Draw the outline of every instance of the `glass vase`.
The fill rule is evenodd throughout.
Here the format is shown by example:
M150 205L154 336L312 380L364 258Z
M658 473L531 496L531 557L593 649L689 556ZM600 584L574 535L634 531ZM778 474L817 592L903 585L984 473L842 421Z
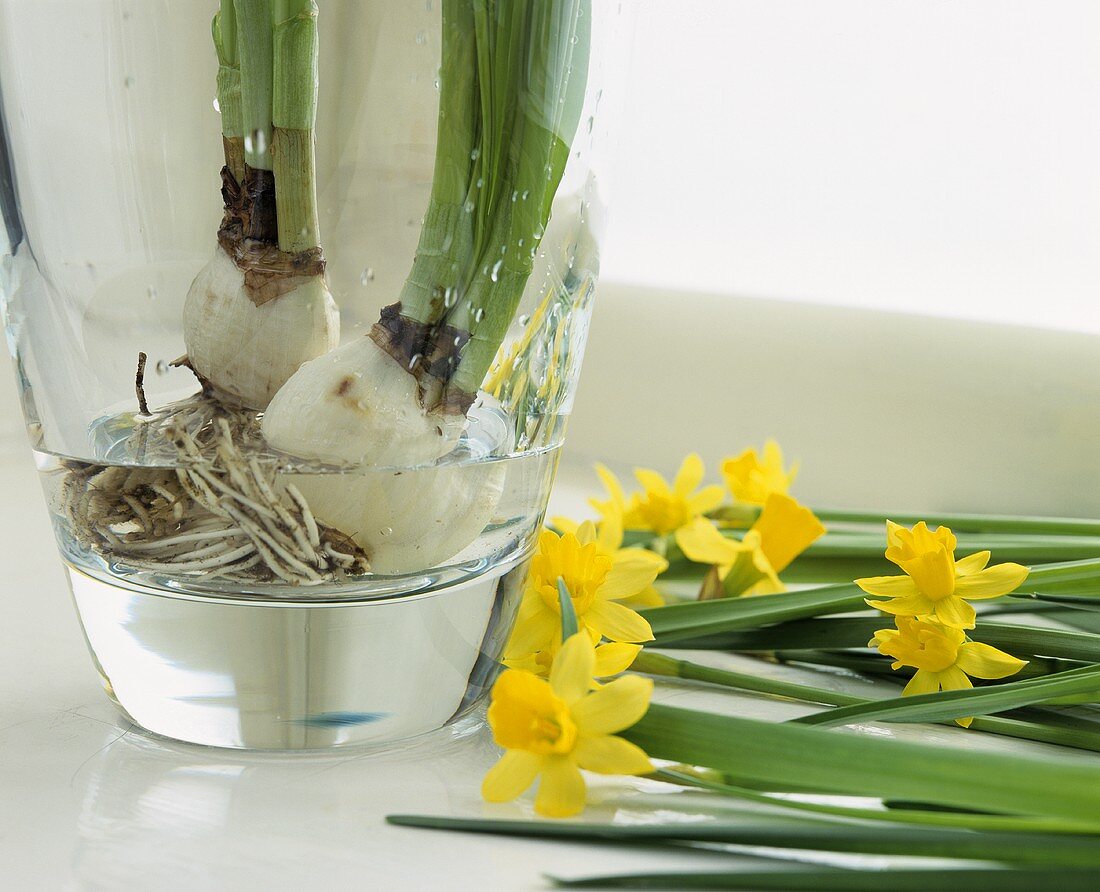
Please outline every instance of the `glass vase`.
M609 127L603 92L624 13L618 2L443 0L162 0L0 0L0 90L2 94L0 296L28 429L77 611L106 693L134 724L177 740L224 747L288 749L388 743L439 729L471 713L491 685L518 606L528 558L544 513L577 380L595 285L606 194L602 168Z

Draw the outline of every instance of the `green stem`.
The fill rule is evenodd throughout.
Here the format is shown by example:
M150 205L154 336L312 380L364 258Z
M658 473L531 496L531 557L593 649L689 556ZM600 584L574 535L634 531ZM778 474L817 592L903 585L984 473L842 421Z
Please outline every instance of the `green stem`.
M1021 516L950 512L871 512L849 509L827 508L814 508L814 513L825 523L872 525L881 529L887 520L908 526L924 520L931 526L948 525L954 532L983 533L1008 533L1058 535L1083 535L1100 537L1100 519L1035 516ZM725 520L748 527L760 513L758 505L734 504L717 509L709 515L716 519Z
M318 65L317 8L314 0L275 0L273 11L272 57L274 74L272 88L272 134L271 159L275 183L279 246L284 252L297 253L320 246L320 238L316 191L314 132L317 105Z
M806 865L793 868L769 868L762 871L740 869L728 872L654 873L594 876L569 879L552 876L548 877L558 889L650 889L703 890L735 890L793 892L881 892L886 887L892 892L927 892L941 887L972 892L1033 892L1037 889L1050 888L1065 892L1094 892L1100 879L1100 872L1093 868L1053 869L1046 867L1007 870L1001 867L985 868L883 868L877 865L870 868L847 869Z
M1100 683L1100 665L1090 665L1047 676L968 689L890 698L851 705L794 719L799 724L826 726L854 724L860 721L930 722L952 720L960 716L989 714L1016 709L1068 694L1094 693ZM1088 748L1100 748L1100 734L1087 734L1092 740ZM1067 729L1052 728L1048 730L1063 732Z
M435 324L454 303L467 277L473 245L473 213L466 201L473 181L472 173L479 149L477 54L472 0L444 0L442 7L442 46L436 152L431 194L413 264L400 296L402 314L420 323Z
M602 823L472 819L410 815L389 815L386 821L398 825L525 837L650 844L673 841L710 843L798 850L988 860L1018 865L1037 864L1056 866L1100 866L1100 853L1092 836L1048 835L1038 841L1024 834L994 832L970 833L940 828L902 828L772 817L768 820L723 822L691 821L653 823ZM683 888L675 885L656 888Z
M240 63L237 39L237 22L233 0L221 0L220 10L214 17L212 24L212 34L219 62L217 77L217 92L226 164L239 184L244 178L244 161Z
M867 698L821 689L807 685L766 678L751 674L718 669L652 652L647 648L637 655L630 668L634 671L657 676L694 680L739 690L767 694L807 702L836 706L860 705L868 702Z
M1091 825L1070 821L1060 821L1012 816L902 808L876 809L845 806L773 796L743 787L704 777L702 772L685 770L663 769L655 772L656 779L683 785L696 787L731 797L780 809L820 815L824 818L835 817L887 823L911 824L981 831L1060 833L1077 833L1094 831Z
M483 90L483 114L487 104L493 118L485 130L493 136L484 145L482 210L493 215L491 224L482 222L480 231L490 234L480 253L465 295L448 315L448 324L471 333L451 383L459 392L476 393L496 355L520 301L549 218L551 206L566 165L582 107L587 77L591 14L589 0L544 0L533 4L529 12L527 58L519 69L524 78L512 103L502 104ZM514 69L513 56L497 52L483 67L506 71ZM510 140L493 124L511 128ZM512 20L505 20L504 28L514 27Z
M923 520L931 526L948 525L954 532L991 533L998 532L1100 536L1100 520L1081 518L1046 517L1030 516L1008 516L984 514L931 512L920 514L904 512L886 513L827 508L814 511L823 522L872 524L884 527L886 519L900 524L910 526Z
M658 640L667 641L707 636L723 632L754 628L791 620L864 609L867 595L854 584L819 587L780 594L684 603L641 611L651 625ZM1016 591L1029 592L1055 584L1100 582L1100 559L1085 560L1050 564L1032 568L1028 577Z
M1028 756L940 749L901 741L832 732L824 729L717 715L654 704L640 721L621 735L644 749L653 758L710 767L739 779L807 792L873 796L955 806L973 810L1014 813L1076 821L1085 816L1092 824L1100 824L1100 767Z
M775 651L781 649L827 649L866 648L869 641L879 629L893 627L893 618L880 615L871 617L812 618L772 625L765 628L738 630L708 636L703 640L685 636L679 639L658 634L653 646L717 649L747 653ZM1100 635L1089 633L979 620L977 627L968 634L972 639L1016 655L1036 655L1085 662L1100 662ZM645 615L652 617L652 610Z
M249 167L258 170L272 170L270 151L272 139L273 47L271 0L235 0L237 19L241 77L242 122L245 144L245 156Z
M886 710L892 705L912 706L913 699L890 698L880 701L797 683L787 682L714 668L649 652L645 650L634 660L631 670L657 676L694 680L738 690L758 692L811 703L825 704L842 708L810 715L794 721L806 724L842 724L849 713L858 718L866 711L868 721L876 720L878 708ZM1088 751L1100 751L1100 734L989 716L977 716L971 725L972 729L1019 739L1034 740ZM1059 679L1043 681L1054 689L1072 687ZM1025 696L1022 703L1033 702ZM995 687L978 691L996 691ZM939 721L950 723L952 717Z

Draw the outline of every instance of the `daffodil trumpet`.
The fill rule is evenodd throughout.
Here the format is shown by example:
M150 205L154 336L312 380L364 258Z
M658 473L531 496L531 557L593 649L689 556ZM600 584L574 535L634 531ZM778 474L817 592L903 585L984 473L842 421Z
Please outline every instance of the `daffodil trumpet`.
M429 465L456 449L466 425L466 416L501 345L533 267L579 119L588 69L589 0L444 0L442 11L443 43L436 161L431 194L412 268L397 301L384 308L369 334L302 365L276 393L263 417L263 437L278 451L317 462L374 467ZM360 516L346 528L369 551L378 544L366 541L372 530L396 525L378 517L365 491L331 486L304 493L320 518ZM445 491L437 492L439 512L453 518L466 516L475 491L460 481L449 502ZM394 548L401 540L392 535L384 547ZM392 563L405 570L405 560Z
M311 0L223 0L212 26L219 62L217 85L225 161L221 176L224 213L213 258L194 279L184 305L183 324L188 363L211 394L228 404L261 411L301 364L334 348L339 340L339 315L327 285L317 215L314 152L317 76L316 4Z

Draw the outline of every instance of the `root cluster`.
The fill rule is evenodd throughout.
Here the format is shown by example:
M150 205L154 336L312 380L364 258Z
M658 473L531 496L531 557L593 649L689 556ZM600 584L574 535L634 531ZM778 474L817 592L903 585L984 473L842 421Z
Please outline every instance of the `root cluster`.
M255 417L223 410L211 413L209 401L163 416L161 435L175 451L174 467L120 467L68 461L59 499L75 540L112 562L135 570L159 573L189 574L238 582L280 582L298 586L334 582L370 571L368 557L347 535L318 522L297 487L281 478L278 463L243 453L238 444L247 440ZM148 442L150 428L144 425L135 435Z

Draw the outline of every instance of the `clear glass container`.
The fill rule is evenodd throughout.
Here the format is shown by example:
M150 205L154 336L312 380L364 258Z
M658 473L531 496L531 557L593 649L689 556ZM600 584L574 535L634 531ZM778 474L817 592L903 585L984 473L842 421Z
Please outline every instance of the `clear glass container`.
M543 516L580 367L597 272L606 197L604 171L609 103L603 96L626 13L614 0L315 0L40 0L0 0L0 211L0 297L28 428L80 620L107 693L135 723L161 735L214 746L287 749L390 742L439 729L470 713L492 681L522 590L526 559Z

